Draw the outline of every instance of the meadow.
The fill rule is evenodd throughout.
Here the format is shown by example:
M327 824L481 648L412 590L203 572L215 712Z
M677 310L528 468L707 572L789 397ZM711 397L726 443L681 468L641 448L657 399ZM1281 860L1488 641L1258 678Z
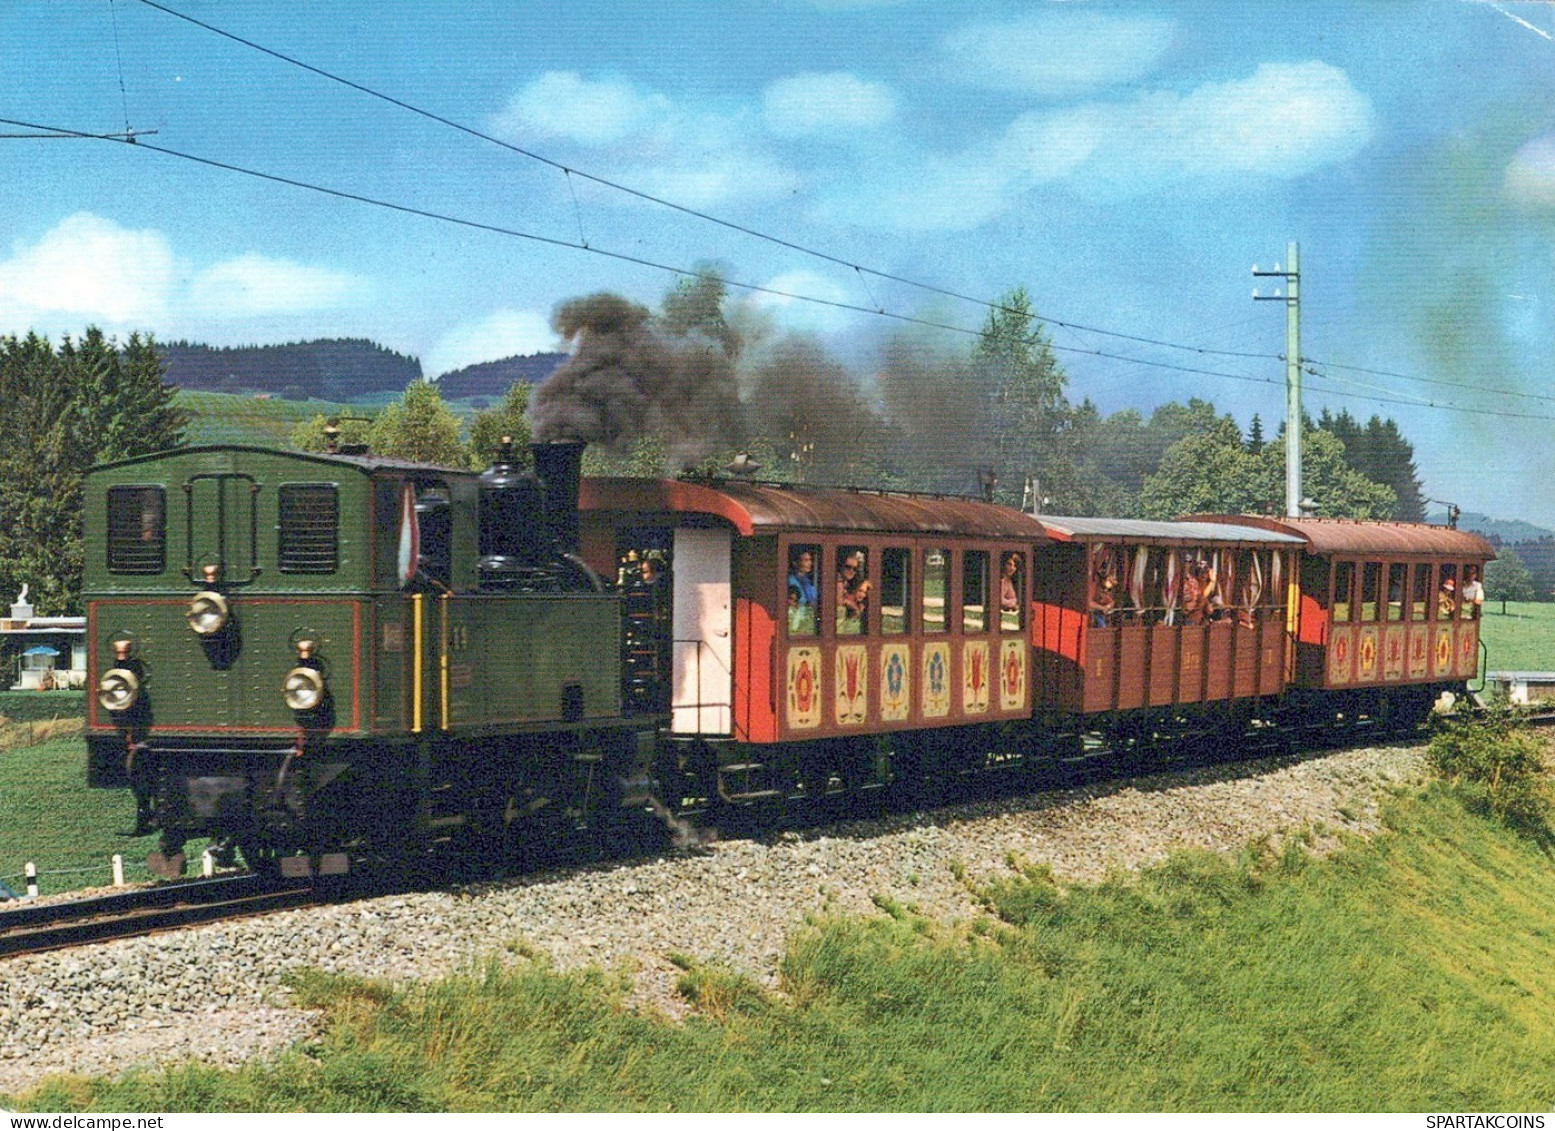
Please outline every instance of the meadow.
M1481 635L1486 647L1486 663L1489 671L1555 671L1555 602L1509 602L1504 603L1497 601L1487 601L1484 606L1481 623Z
M1538 840L1512 831L1451 786L1439 784L1393 799L1386 834L1325 859L1255 843L1235 858L1188 852L1146 872L1064 890L1043 868L1012 860L1008 874L976 889L988 912L968 926L935 922L885 900L875 918L817 920L796 935L775 994L731 972L682 959L681 989L694 1011L678 1023L627 1008L623 973L558 974L519 939L507 939L507 959L424 984L402 986L312 974L296 979L298 998L327 1017L324 1041L233 1072L191 1065L110 1081L59 1078L8 1102L22 1110L321 1111L349 1110L904 1111L1539 1111L1555 1100L1555 871Z

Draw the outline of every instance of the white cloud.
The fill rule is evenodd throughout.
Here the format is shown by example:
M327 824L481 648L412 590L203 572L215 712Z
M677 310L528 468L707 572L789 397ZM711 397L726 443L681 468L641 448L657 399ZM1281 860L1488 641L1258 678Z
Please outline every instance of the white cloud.
M1059 110L1031 111L1016 118L999 134L956 152L899 159L864 186L838 186L825 210L860 224L909 231L960 231L974 229L1013 207L1034 187L1063 180L1120 195L1137 195L1197 179L1210 183L1245 176L1294 177L1352 156L1371 138L1374 116L1369 102L1340 70L1320 62L1262 65L1248 78L1204 85L1187 93L1150 92L1128 101L1082 103Z
M710 103L681 107L665 96L617 79L589 80L573 72L551 72L537 78L517 93L491 127L498 135L521 145L542 134L591 148L591 167L608 171L611 180L689 207L706 208L735 201L768 200L792 191L798 178L774 155L762 147L758 110L746 105L722 106ZM581 181L574 188L605 204L629 204L631 198Z
M864 292L849 289L830 278L810 271L797 270L770 278L761 285L769 291L782 293L753 292L747 301L751 308L767 315L783 330L818 335L833 334L846 329L858 319L858 313L825 303L837 303L866 307L870 301ZM814 303L805 299L822 300Z
M0 264L0 328L11 331L64 326L76 322L92 322L115 328L133 324L155 326L166 314L173 286L174 259L166 238L155 230L130 230L88 212L68 216L32 246L18 247L12 257Z
M1145 17L1122 17L1086 12L1043 12L1009 20L978 22L947 34L942 44L954 76L969 83L1051 97L1082 94L1136 79L1149 72L1171 43L1175 27L1171 20Z
M429 350L423 360L424 372L439 375L482 362L557 350L560 345L547 317L536 312L502 309L479 321L460 326L446 334Z
M776 135L792 137L812 136L879 127L895 118L897 105L895 93L887 85L862 79L847 72L812 72L791 76L774 82L764 91L763 110L767 125Z
M544 73L517 92L493 124L497 133L519 139L538 133L553 137L560 137L590 145L604 145L643 135L663 125L672 113L672 106L665 96L642 90L622 78L590 80L572 71Z
M1290 178L1355 154L1371 136L1374 117L1369 101L1351 85L1344 72L1325 63L1313 61L1287 64L1262 64L1250 78L1203 86L1185 96L1156 95L1142 100L1122 113L1117 140L1137 130L1142 139L1153 139L1150 149L1158 166L1191 174L1251 173Z
M1534 206L1555 206L1555 133L1531 141L1522 146L1507 167L1504 183L1508 196L1517 203Z
M218 263L197 274L190 282L187 299L191 313L218 318L238 318L259 315L304 313L350 305L360 300L366 289L365 281L349 274L254 254L248 254Z

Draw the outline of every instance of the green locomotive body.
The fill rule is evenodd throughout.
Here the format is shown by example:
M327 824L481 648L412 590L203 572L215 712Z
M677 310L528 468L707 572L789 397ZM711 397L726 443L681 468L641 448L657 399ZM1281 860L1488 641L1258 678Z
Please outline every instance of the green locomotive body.
M99 466L87 476L85 589L90 683L98 692L88 703L89 785L134 789L138 831L163 833L152 867L169 874L182 870L182 842L199 835L240 847L251 865L292 872L341 871L355 854L404 851L457 833L514 839L525 816L610 800L636 772L636 732L649 723L622 715L619 602L569 553L568 530L576 530L577 451L548 444L549 477L469 472L362 455L293 453L237 446L191 448Z

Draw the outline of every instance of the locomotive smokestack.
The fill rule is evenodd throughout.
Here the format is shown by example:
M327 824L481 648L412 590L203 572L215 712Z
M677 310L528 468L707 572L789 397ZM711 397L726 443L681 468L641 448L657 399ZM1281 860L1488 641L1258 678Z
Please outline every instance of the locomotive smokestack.
M568 439L532 444L535 470L543 485L545 522L557 552L576 554L579 548L578 509L582 457L586 445L583 441Z

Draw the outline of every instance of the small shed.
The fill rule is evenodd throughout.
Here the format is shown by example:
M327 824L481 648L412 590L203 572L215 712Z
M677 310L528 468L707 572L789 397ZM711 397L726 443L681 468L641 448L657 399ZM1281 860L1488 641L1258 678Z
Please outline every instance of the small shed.
M27 599L28 586L24 586L18 599L11 604L8 617L0 618L0 669L10 673L14 681L7 686L14 690L45 690L85 687L87 660L84 617L37 617Z

